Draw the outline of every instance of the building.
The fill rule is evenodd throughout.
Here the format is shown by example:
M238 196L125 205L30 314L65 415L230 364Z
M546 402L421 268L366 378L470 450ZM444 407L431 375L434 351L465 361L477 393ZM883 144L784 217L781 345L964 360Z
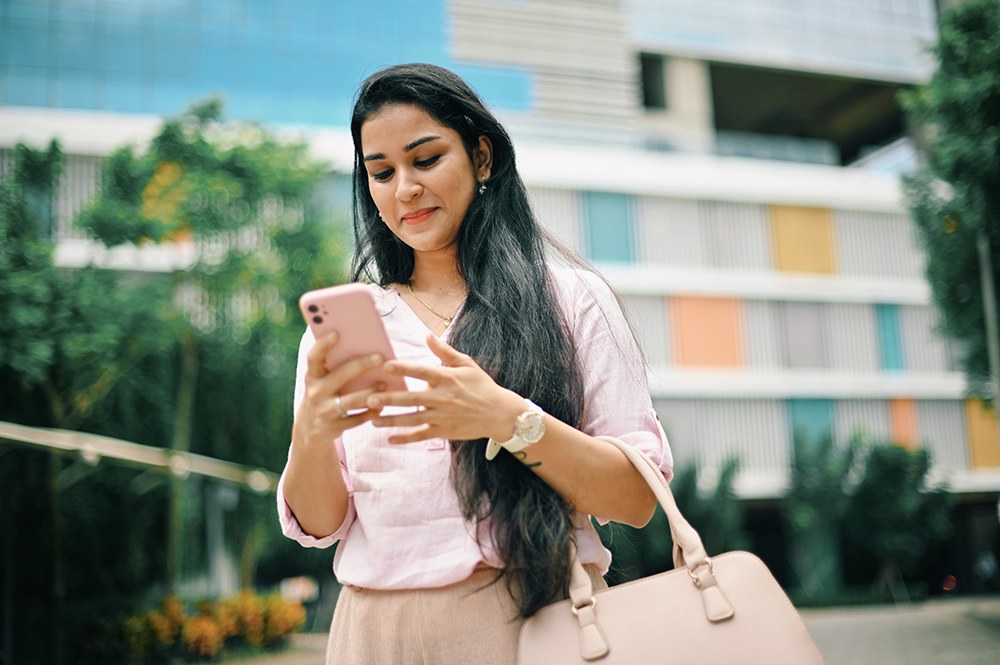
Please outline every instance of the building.
M500 112L515 136L520 164L541 220L569 245L596 263L624 297L649 357L651 390L680 464L695 460L707 474L733 454L741 458L740 495L765 502L781 495L795 448L827 431L840 442L857 433L932 450L939 471L967 501L969 552L994 547L1000 459L995 420L975 402L967 401L951 347L938 336L920 254L901 197L898 173L916 158L895 93L928 77L932 64L921 47L935 38L937 10L932 0L699 0L434 0L429 2L251 1L6 0L0 7L0 168L14 143L60 137L70 157L58 209L59 257L67 266L90 260L94 251L71 226L72 217L95 186L101 157L125 141L149 137L161 114L175 113L192 99L222 92L233 115L253 117L306 134L339 175L351 169L347 120L351 93L364 74L391 62L422 60L447 65L467 77ZM133 259L119 254L105 259L126 264Z

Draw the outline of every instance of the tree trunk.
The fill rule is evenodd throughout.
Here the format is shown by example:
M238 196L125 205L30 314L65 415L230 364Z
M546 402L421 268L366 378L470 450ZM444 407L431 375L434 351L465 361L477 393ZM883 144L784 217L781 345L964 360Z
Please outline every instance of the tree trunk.
M198 364L198 350L194 330L188 330L181 346L181 371L179 381L177 407L171 449L176 453L186 453L190 448L192 423L197 382ZM166 575L165 584L168 593L175 593L181 570L183 553L184 501L187 471L180 467L174 467L170 475L169 492Z

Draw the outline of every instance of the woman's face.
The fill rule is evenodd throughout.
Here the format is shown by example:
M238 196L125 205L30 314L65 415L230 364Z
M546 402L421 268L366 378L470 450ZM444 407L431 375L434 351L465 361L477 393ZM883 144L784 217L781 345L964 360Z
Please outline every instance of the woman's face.
M481 138L479 148L474 152L475 166L457 131L439 123L418 105L394 104L383 108L368 118L361 127L361 148L371 196L384 222L395 235L416 252L454 251L458 233L479 181L489 177L490 147L487 138Z

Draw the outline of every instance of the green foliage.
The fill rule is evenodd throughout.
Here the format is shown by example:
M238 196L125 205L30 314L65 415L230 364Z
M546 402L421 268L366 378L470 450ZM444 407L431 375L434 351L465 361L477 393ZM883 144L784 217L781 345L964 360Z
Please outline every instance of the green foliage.
M0 184L0 385L17 387L0 405L0 419L93 432L157 446L176 446L244 464L279 471L287 454L296 345L304 327L295 302L304 290L341 281L347 246L342 227L328 221L312 199L326 168L309 158L305 145L281 143L256 123L223 123L218 102L207 102L166 123L147 148L122 147L105 160L101 190L76 222L107 247L131 243L138 252L168 242L173 256L190 256L190 264L167 273L55 267L50 232L53 189L61 163L57 144L44 153L19 146L13 178ZM168 490L181 484L182 577L189 578L204 573L204 518L196 503L205 486L195 478L169 485L156 476L102 462L67 488L56 481L74 461L0 446L6 464L0 466L6 523L19 525L18 570L39 569L38 580L19 582L14 597L38 596L40 612L16 615L14 631L44 638L18 643L15 661L50 662L57 643L72 645L79 662L102 662L102 624L129 610L161 584L170 554L163 544L168 522ZM225 519L226 542L231 554L243 563L244 582L253 584L255 563L262 557L279 560L298 547L282 538L275 527L273 498L244 493ZM294 573L328 573L329 553L311 559L317 568ZM50 591L54 581L66 592L61 601ZM270 574L281 577L281 565L271 564Z
M949 9L941 19L939 40L933 51L939 65L930 82L903 96L903 102L913 124L924 128L925 164L904 182L909 204L927 255L927 274L936 306L941 313L941 329L946 335L960 342L963 367L972 393L988 397L989 368L976 244L976 234L985 233L993 266L993 283L1000 283L1000 39L1000 3L995 0L968 0Z
M845 515L845 531L849 540L858 546L869 551L882 562L905 567L918 561L929 545L945 540L951 533L950 515L952 500L950 493L941 485L929 486L927 479L931 466L931 455L924 449L913 451L893 444L878 444L868 448L863 474L852 494Z
M849 494L848 477L855 463L859 444L857 439L844 449L837 448L828 434L813 442L805 440L799 432L795 439L795 450L792 461L789 489L783 500L783 510L786 522L794 533L806 534L819 527L839 524L847 507Z
M671 483L671 490L681 512L701 536L706 550L711 555L747 547L749 539L743 527L743 511L734 489L734 481L739 469L738 459L731 458L722 463L715 485L706 492L699 489L697 464L688 464L677 471ZM613 552L615 561L608 582L615 584L672 569L672 544L667 518L658 505L656 511L649 523L642 530L615 523L609 524L599 532L606 546Z

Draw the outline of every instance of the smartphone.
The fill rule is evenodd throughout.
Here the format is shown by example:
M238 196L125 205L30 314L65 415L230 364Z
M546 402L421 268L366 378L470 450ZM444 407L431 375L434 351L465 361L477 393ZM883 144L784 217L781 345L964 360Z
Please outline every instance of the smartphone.
M315 338L319 338L333 331L339 332L339 339L326 358L326 365L329 370L349 360L375 353L381 354L387 361L396 357L369 288L359 282L310 291L302 295L299 302L300 309ZM381 382L391 391L407 391L403 377L387 373L378 367L363 374L347 383L340 392L344 394L370 388Z

